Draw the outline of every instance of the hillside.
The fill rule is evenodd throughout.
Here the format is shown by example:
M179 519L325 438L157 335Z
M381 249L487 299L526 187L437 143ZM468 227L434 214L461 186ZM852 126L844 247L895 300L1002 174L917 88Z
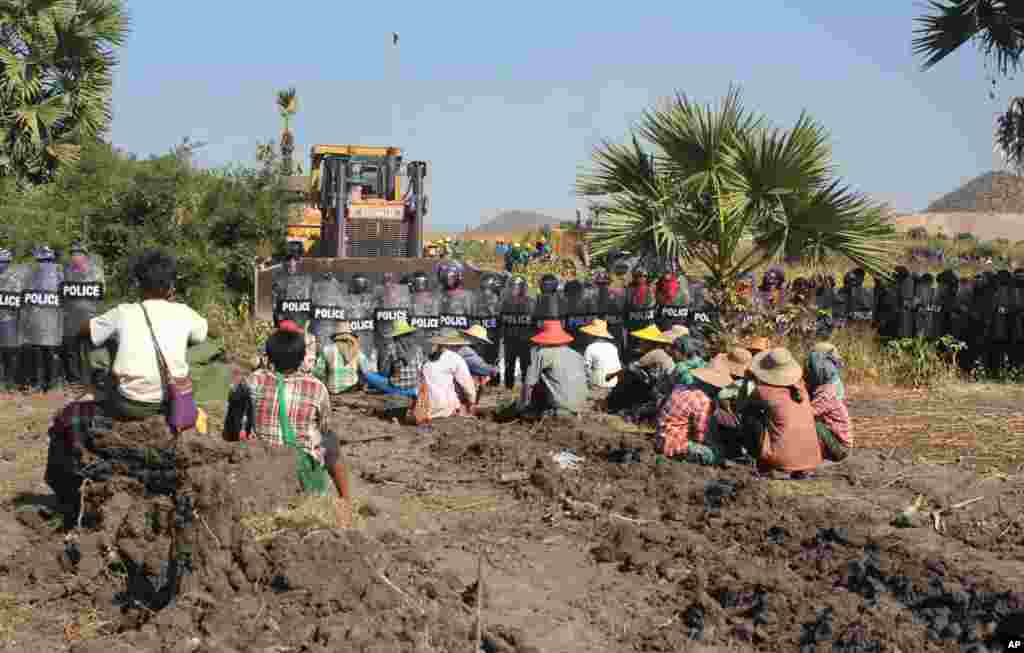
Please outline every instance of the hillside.
M973 179L959 188L947 194L930 204L925 211L929 213L948 212L978 212L1002 214L1024 213L1024 177L1007 172L991 171Z
M499 213L495 218L472 230L469 234L504 234L534 230L547 225L555 226L561 222L559 218L533 211L515 210L507 210Z

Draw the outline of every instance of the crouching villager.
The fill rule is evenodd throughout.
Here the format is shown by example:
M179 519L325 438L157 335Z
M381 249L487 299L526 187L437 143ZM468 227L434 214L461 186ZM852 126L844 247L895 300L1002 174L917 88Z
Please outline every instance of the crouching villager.
M410 412L417 425L429 424L432 420L456 416L468 416L473 414L472 408L476 402L476 390L475 383L466 361L456 352L461 348L470 344L456 329L446 328L430 340L435 349L421 368L416 399Z
M587 341L584 353L585 368L590 389L614 388L618 381L617 374L622 368L618 349L614 343L614 337L609 330L606 321L600 319L596 319L581 328L580 333Z
M300 368L300 370L306 373L313 373L318 356L317 337L296 321L286 319L278 321L277 328L286 331L302 334L304 338L306 348L306 352ZM267 344L265 341L260 350L260 357L257 364L257 368L262 368L271 369L272 364L267 353Z
M369 362L361 349L358 338L351 333L347 326L340 325L337 332L331 336L331 341L319 350L313 371L314 375L323 382L330 395L333 396L348 392L358 387L360 380L360 376L368 373Z
M813 352L821 354L835 366L836 372L834 379L832 383L835 387L836 394L839 400L845 401L846 397L845 392L845 386L841 376L841 370L846 366L838 350L835 345L826 341L815 343L812 349Z
M499 378L499 370L497 366L489 365L478 350L494 345L488 336L487 329L481 325L475 325L462 332L469 340L469 344L462 347L457 352L465 361L476 384L478 402L484 387L494 379Z
M382 332L385 343L378 353L378 373L364 372L366 385L387 395L395 395L410 398L416 398L420 371L425 359L422 349L412 336L418 330L405 320L397 320Z
M74 474L74 460L97 417L119 421L140 420L164 414L164 378L181 379L188 376L187 347L207 340L208 322L187 305L172 301L176 276L176 261L161 251L144 252L135 265L134 274L140 286L142 302L120 305L83 323L79 334L98 347L115 338L118 346L110 377L99 395L93 399L70 403L56 414L49 430L50 446L45 480L54 491L60 503L77 502L77 494L81 479ZM67 508L77 511L77 503Z
M818 439L812 405L802 377L802 367L786 348L776 348L761 353L753 358L750 369L757 382L750 397L741 409L747 447L763 470L779 470L798 477L812 473L823 461Z
M584 359L580 354L568 346L574 339L565 331L558 320L543 321L541 330L530 339L536 346L531 353L531 361L525 379L522 394L519 401L519 409L521 413L567 417L577 416L582 412L589 395Z
M695 381L692 371L706 366L706 362L703 358L703 348L700 342L688 335L684 335L674 339L671 355L675 363L672 374L668 377L672 385L692 385Z
M638 419L650 419L654 418L668 388L664 382L665 378L673 374L675 362L667 350L673 341L653 325L631 333L631 339L637 342L638 357L624 369L614 375L619 378L619 382L608 398L608 410L612 413L626 411Z
M687 385L677 385L659 410L655 444L657 452L668 457L682 457L694 464L713 465L721 462L722 456L712 415L718 392L730 382L729 375L722 370L714 367L703 367L691 371L694 383Z
M232 390L223 437L227 440L259 439L277 446L287 446L296 450L297 481L305 494L329 497L331 481L339 497L337 517L340 525L346 525L350 519L349 494L347 471L339 456L336 434L329 429L330 400L327 388L321 381L301 369L307 348L305 334L279 329L267 340L267 354L273 369L258 369Z
M837 462L847 458L852 448L852 438L851 421L846 403L839 397L840 384L839 367L833 357L822 351L812 351L808 357L806 372L817 433L823 457L827 460Z

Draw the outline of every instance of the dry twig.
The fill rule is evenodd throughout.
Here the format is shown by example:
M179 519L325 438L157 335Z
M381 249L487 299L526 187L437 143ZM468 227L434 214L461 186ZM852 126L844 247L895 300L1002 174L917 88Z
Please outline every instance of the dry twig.
M478 559L478 573L476 599L476 628L475 647L473 653L477 653L481 650L483 642L482 625L482 610L483 588L483 565L484 555L482 549Z

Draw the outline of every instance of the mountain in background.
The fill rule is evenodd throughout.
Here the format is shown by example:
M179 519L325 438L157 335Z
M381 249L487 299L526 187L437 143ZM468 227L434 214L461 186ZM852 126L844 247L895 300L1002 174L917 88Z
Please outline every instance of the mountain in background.
M942 232L949 236L961 233L970 233L980 240L1008 239L1012 242L1024 240L1024 177L1001 171L991 171L975 178L930 204L925 212L900 215L892 220L898 229L905 230L922 226L931 233Z
M943 196L929 205L925 212L980 212L1003 213L1024 213L1024 177L1004 171L991 171L973 179L959 188Z
M556 226L565 218L561 218L534 211L514 210L507 210L498 212L497 216L476 228L472 229L470 233L479 234L504 234L535 230L547 225Z

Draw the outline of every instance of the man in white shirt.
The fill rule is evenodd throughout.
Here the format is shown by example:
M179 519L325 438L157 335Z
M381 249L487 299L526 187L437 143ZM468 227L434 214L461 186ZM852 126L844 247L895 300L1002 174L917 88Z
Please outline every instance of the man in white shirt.
M618 377L612 375L621 370L621 363L618 350L604 320L597 319L580 329L580 332L590 337L591 341L587 346L584 352L584 359L588 382L590 388L614 388L618 381Z
M163 388L154 340L154 333L172 378L187 376L189 371L186 356L188 346L206 341L208 321L185 304L170 301L173 297L176 266L174 259L160 251L147 251L138 261L135 270L142 296L141 303L122 304L82 325L82 336L87 335L97 348L112 338L117 340L117 352L112 367L113 376L106 403L114 418L139 418L158 414L163 397Z

